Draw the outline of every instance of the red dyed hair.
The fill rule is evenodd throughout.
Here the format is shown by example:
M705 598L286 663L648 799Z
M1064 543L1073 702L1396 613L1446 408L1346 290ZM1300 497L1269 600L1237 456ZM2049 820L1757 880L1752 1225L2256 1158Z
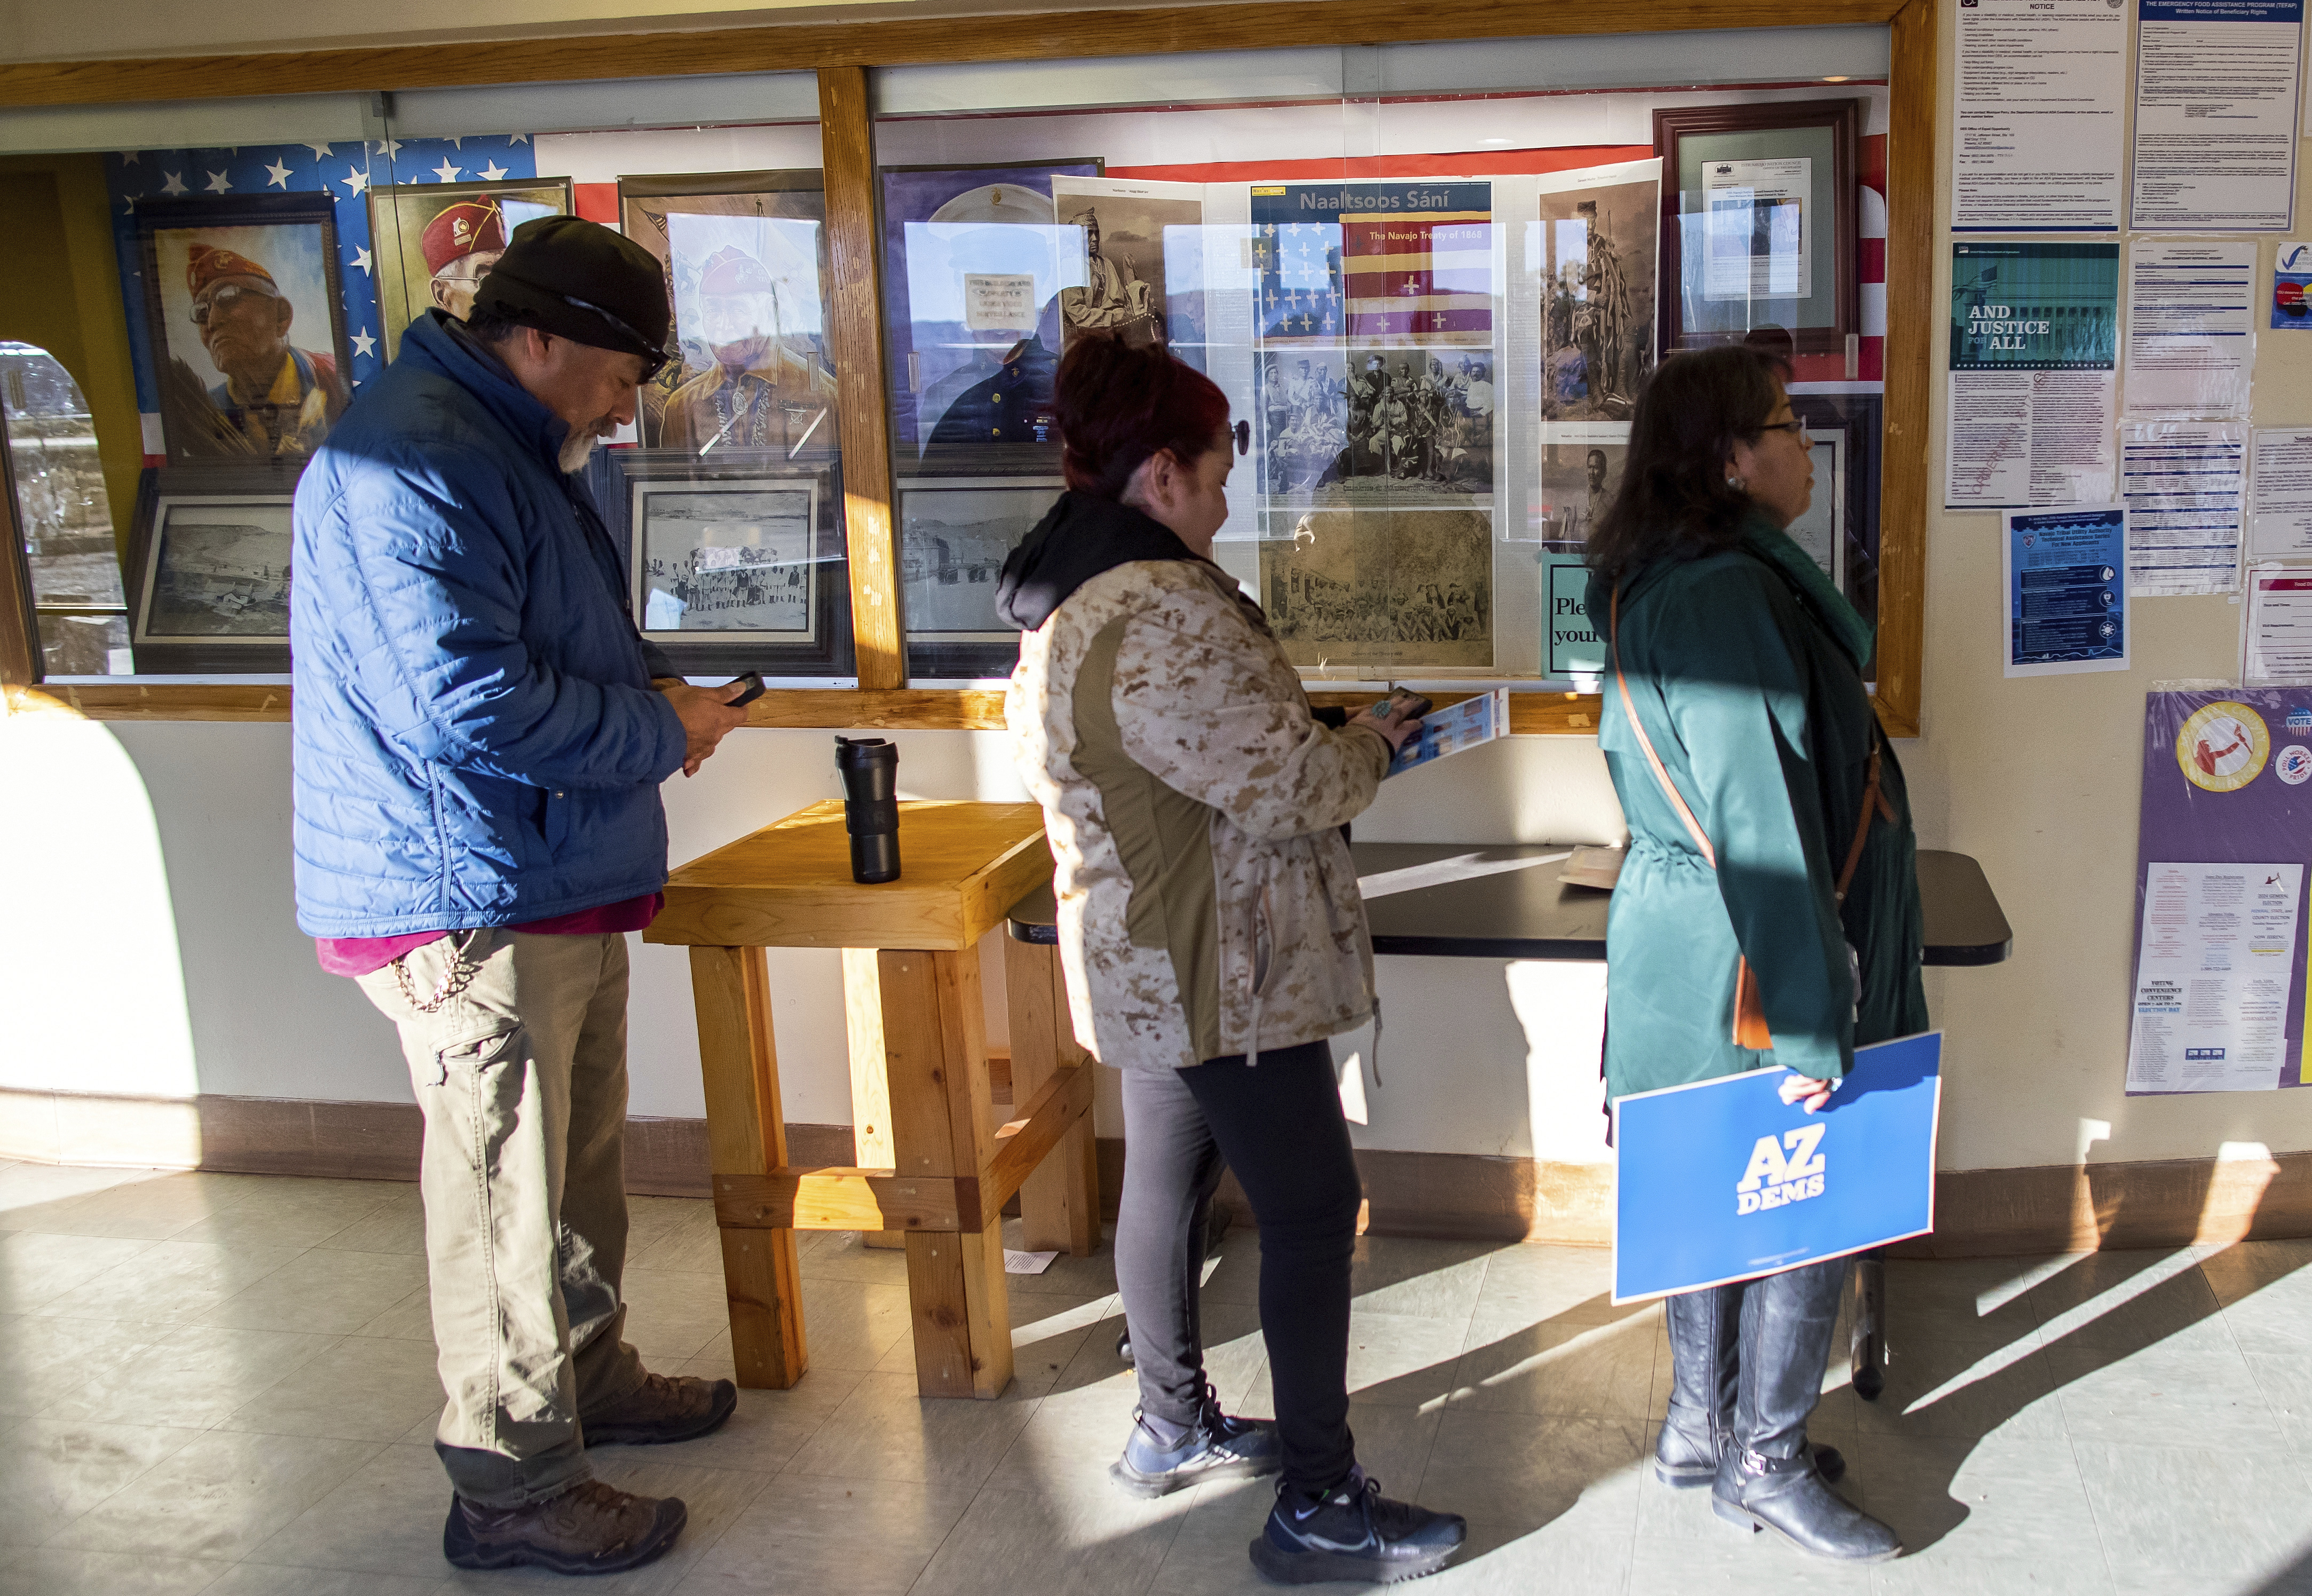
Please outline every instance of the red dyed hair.
M1069 488L1104 499L1117 500L1138 466L1160 452L1169 451L1187 467L1215 448L1215 439L1229 419L1226 395L1208 378L1160 348L1133 348L1115 340L1084 338L1067 352L1056 374L1055 404L1064 446L1063 470Z

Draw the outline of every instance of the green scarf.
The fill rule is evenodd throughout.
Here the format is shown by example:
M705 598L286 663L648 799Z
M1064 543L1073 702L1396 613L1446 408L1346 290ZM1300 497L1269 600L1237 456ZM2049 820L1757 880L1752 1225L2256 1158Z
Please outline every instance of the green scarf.
M1755 513L1743 526L1742 547L1776 569L1852 659L1858 672L1869 662L1874 645L1874 627L1862 618L1810 556L1782 531Z

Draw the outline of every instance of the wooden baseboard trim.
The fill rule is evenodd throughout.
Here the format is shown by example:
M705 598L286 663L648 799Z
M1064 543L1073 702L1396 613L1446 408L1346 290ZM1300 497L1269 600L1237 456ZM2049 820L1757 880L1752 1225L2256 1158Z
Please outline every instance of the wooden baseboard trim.
M1898 1255L1931 1258L2021 1255L2312 1237L2312 1152L2242 1161L2183 1160L1944 1171L1938 1179L1936 1232L1897 1248ZM205 1095L184 1101L0 1088L0 1160L402 1180L416 1179L423 1123L415 1105ZM1368 1150L1358 1153L1373 1234L1599 1246L1611 1244L1611 1166L1551 1164L1521 1158ZM712 1195L704 1119L636 1117L627 1122L626 1186L632 1193L706 1198ZM789 1124L790 1160L802 1167L850 1165L856 1156L849 1125ZM1120 1138L1098 1142L1103 1215L1115 1216L1125 1152ZM1231 1175L1221 1189L1241 1225L1254 1223L1250 1206Z

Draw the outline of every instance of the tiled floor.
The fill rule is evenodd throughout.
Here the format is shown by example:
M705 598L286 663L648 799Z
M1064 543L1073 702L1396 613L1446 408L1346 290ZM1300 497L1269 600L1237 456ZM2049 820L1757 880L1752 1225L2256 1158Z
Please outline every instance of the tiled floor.
M1894 1357L1885 1397L1861 1404L1835 1366L1814 1433L1850 1452L1855 1497L1904 1531L1910 1555L1874 1571L1826 1565L1718 1525L1703 1494L1662 1491L1641 1467L1668 1378L1658 1310L1611 1308L1600 1252L1371 1239L1362 1244L1351 1367L1361 1456L1390 1489L1469 1516L1470 1552L1424 1592L2312 1592L2312 1242L1890 1267ZM0 1167L0 1594L405 1596L453 1590L562 1586L549 1575L451 1575L438 1553L448 1489L427 1443L437 1406L415 1188L382 1184L16 1166ZM588 1592L1163 1596L1259 1590L1244 1552L1265 1510L1266 1486L1211 1486L1152 1504L1124 1498L1106 1480L1133 1402L1107 1253L1011 1281L1020 1381L1000 1402L918 1401L913 1394L902 1258L828 1233L803 1251L812 1372L792 1392L749 1392L722 1433L679 1448L601 1451L599 1469L619 1485L685 1497L690 1527L668 1559ZM730 1372L715 1235L705 1203L636 1199L629 1335L660 1369ZM1268 1389L1255 1313L1257 1244L1236 1236L1205 1291L1213 1378L1230 1404L1262 1412Z

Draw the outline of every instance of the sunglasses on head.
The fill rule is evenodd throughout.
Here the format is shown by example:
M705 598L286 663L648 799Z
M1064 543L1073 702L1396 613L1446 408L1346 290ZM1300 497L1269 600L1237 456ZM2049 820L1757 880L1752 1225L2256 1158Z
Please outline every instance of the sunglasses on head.
M588 311L632 340L636 347L626 352L635 354L644 362L638 383L648 383L672 358L667 352L652 345L651 340L622 318L600 305L571 295L556 295L570 305Z
M1237 453L1240 456L1248 454L1251 434L1249 419L1239 419L1232 426L1230 433L1234 440Z

